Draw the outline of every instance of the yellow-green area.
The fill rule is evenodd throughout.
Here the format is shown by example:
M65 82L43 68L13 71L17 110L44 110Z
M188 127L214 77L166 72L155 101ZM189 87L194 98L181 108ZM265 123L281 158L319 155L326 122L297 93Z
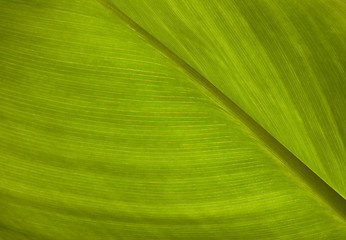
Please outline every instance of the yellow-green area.
M346 107L345 60L345 2L337 0L257 0L251 1L149 0L0 0L0 240L108 240L144 240L270 239L346 240L346 188L345 111Z

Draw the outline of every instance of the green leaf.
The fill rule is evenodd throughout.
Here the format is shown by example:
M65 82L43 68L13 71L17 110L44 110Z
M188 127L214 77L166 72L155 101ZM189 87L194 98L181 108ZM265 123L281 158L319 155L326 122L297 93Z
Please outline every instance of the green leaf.
M269 0L239 1L155 0L151 1L93 0L77 1L59 0L0 0L0 9L0 239L57 239L62 240L91 239L187 239L346 239L346 163L344 110L346 106L344 68L345 4L337 0Z

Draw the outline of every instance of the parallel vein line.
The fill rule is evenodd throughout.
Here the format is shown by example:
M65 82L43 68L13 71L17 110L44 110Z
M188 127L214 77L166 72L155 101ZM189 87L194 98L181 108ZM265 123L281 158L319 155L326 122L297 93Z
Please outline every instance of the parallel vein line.
M346 222L346 201L343 197L324 181L315 173L303 163L291 152L284 146L242 109L222 92L212 84L212 83L196 70L167 47L128 16L112 3L108 0L96 0L100 3L123 21L127 25L138 33L141 37L175 63L180 68L190 76L193 83L219 107L229 115L236 117L269 151L295 174L304 184L308 186L317 197L334 210L337 215L344 221Z

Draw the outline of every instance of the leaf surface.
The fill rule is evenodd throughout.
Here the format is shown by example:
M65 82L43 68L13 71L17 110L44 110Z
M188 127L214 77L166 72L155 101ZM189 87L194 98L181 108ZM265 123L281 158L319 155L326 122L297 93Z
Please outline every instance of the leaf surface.
M0 239L216 239L346 239L344 157L342 107L345 103L342 54L343 18L344 5L336 1L298 4L292 1L293 6L299 6L299 11L292 8L285 9L283 1L245 3L224 1L203 4L199 1L130 1L98 2L93 0L81 1L1 1L0 40L0 99L0 203ZM305 36L300 30L301 50L295 48L298 34L286 39L280 31L284 24L306 30ZM278 8L305 23L301 26L274 10ZM326 24L333 21L341 25L326 34ZM296 157L306 165L301 168L288 164ZM298 14L307 12L308 7L317 11L309 17ZM319 30L311 28L319 15ZM235 102L240 108L232 107L228 101ZM306 40L313 36L316 42Z
M346 157L345 144L345 111L346 107L345 94L345 43L345 3L337 0L294 0L290 1L276 0L265 0L245 1L241 0L221 1L211 1L201 4L199 0L187 1L176 0L164 1L155 1L157 6L153 8L151 4L144 4L139 0L130 1L112 0L116 6L204 76L291 151L303 162L334 188L345 198L346 194L345 161Z

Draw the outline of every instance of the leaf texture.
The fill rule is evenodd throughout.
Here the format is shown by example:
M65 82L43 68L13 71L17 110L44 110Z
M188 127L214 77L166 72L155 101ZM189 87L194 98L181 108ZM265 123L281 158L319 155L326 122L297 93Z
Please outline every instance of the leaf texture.
M263 143L262 139L248 129L239 116L226 112L214 96L196 85L196 79L154 43L149 41L111 10L94 0L78 1L1 1L0 6L0 74L0 152L0 239L126 239L346 239L346 228L342 213L307 184L308 180L300 177ZM337 1L305 1L301 3L290 1L292 7L287 7L285 1L211 1L203 4L199 1L134 1L106 2L121 10L155 39L203 76L247 113L336 191L345 198L344 127L342 108L345 104L343 66L344 4ZM327 26L333 23L334 27L327 32Z
M292 1L274 0L266 0L244 1L240 0L224 1L210 1L202 5L199 0L187 1L176 0L162 1L155 1L158 11L149 4L142 4L140 0L135 0L131 2L112 0L121 10L202 74L253 118L345 198L346 194L346 179L344 175L346 171L345 132L344 109L346 109L345 92L346 88L344 67L345 43L345 5L342 1L317 0Z

